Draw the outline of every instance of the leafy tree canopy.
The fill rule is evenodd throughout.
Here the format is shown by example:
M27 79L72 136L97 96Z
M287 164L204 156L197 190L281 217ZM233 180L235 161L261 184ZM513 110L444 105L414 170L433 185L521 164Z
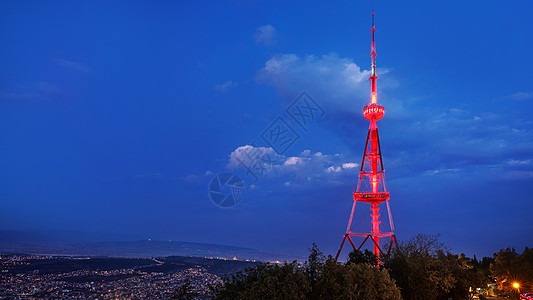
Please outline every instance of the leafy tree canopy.
M401 299L400 291L395 282L391 279L387 270L377 268L369 262L375 262L375 258L367 253L355 253L350 256L354 258L347 264L336 262L332 256L325 257L313 243L308 259L303 265L299 265L295 262L279 265L263 264L236 274L230 278L226 278L226 282L217 292L217 299L337 299L370 300L397 300Z

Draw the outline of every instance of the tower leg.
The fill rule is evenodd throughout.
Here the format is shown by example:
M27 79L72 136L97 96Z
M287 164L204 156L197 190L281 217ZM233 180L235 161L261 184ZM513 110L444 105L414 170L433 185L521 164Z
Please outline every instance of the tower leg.
M379 262L380 257L379 244L379 237L373 237L374 245L374 253L376 257L376 258Z
M348 234L347 232L344 236L339 249L335 257L335 261L337 261L339 256L344 244L346 239L348 235Z
M378 204L374 203L371 208L372 212L371 216L372 218L372 238L374 242L374 254L377 258L379 262L380 253L379 242L379 236L375 236L380 234L380 231L379 226L381 222L379 219L380 214L379 213L379 208Z
M395 233L394 224L392 216L390 207L389 200L386 200L386 203L389 220L390 226L390 228L393 235Z
M391 235L391 239L387 253L387 257L389 255L392 249L392 246L395 240L394 234L392 237Z
M338 258L345 242L348 237L349 241L354 249L355 249L355 247L349 235L350 234L351 226L355 209L357 201L354 201L351 212L349 220L347 225L346 232L344 236L339 249L335 257L336 262Z
M352 205L352 210L350 216L349 221L347 225L346 232L347 233L349 234L351 230L351 226L352 222L355 209L357 201L354 200L353 207Z

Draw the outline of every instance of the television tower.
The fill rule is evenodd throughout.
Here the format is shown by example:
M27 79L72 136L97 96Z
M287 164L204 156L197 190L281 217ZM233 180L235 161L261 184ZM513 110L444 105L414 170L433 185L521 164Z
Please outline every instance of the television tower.
M374 13L372 13L371 44L371 75L369 79L371 86L370 103L364 107L363 112L365 119L369 120L370 124L367 135L363 158L361 164L358 182L357 189L353 194L353 205L347 227L339 249L335 258L337 261L346 240L348 240L354 250L360 250L363 245L370 239L373 244L373 251L378 259L378 263L381 254L389 254L392 247L393 243L397 244L392 216L389 203L390 195L386 188L383 163L378 131L377 121L383 118L385 112L385 108L377 103L377 90L376 81L378 77L376 74L376 57L375 40ZM357 202L370 205L371 213L371 232L351 232L353 218ZM387 210L390 227L390 232L381 232L380 228L379 211L379 205L385 202ZM380 246L380 238L391 238L386 253ZM352 236L364 238L360 245L356 247L353 241Z

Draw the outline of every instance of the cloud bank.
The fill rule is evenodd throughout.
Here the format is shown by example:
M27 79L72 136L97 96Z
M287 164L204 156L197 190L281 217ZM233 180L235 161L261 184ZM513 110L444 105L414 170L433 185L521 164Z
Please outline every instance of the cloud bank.
M335 154L331 155L305 150L296 156L291 156L287 157L276 153L271 147L257 147L250 145L245 145L237 148L229 155L229 160L227 166L230 170L236 171L240 170L244 172L249 168L262 179L268 180L275 184L287 186L297 186L310 185L317 182L324 184L338 183L340 178L346 176L357 176L359 164L351 161L341 154ZM346 182L343 178L340 182Z

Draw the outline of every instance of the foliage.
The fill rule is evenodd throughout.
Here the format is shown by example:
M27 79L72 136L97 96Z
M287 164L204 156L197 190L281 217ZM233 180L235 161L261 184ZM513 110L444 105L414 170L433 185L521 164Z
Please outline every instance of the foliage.
M416 300L447 299L451 297L454 299L470 299L474 296L470 290L471 286L474 289L481 286L483 282L482 275L473 268L472 260L463 255L453 255L444 244L438 241L438 235L427 235L419 234L408 241L400 244L399 248L394 251L391 257L385 260L385 266L390 272L392 278L395 279L402 292L402 298Z
M401 299L401 294L399 289L389 275L387 270L378 268L368 262L358 263L352 261L342 264L335 261L333 257L329 256L325 263L322 276L316 286L315 295L310 299L367 299L371 300L386 299Z
M494 254L494 260L490 267L491 274L496 281L500 290L506 292L517 292L515 288L511 285L515 282L519 282L521 290L528 291L533 290L533 249L526 247L524 251L520 254L517 253L515 249L509 248L500 250L498 253Z
M373 265L366 263L360 264L350 264L346 266L346 270L344 274L344 283L346 288L343 290L342 299L367 299L371 300L386 299L401 299L400 289L396 285L389 275L387 270L378 268Z
M261 264L254 268L245 269L245 272L239 272L226 281L223 287L217 293L217 299L306 299L306 295L311 291L310 286L307 278L301 269L297 268L296 262L282 264L281 265Z
M474 269L475 269L480 273L483 278L485 282L483 283L488 283L490 278L491 278L490 265L494 263L494 258L492 257L484 257L479 262L474 254L474 257L472 261Z
M377 268L367 262L352 261L346 264L338 263L331 255L326 259L314 243L308 259L300 268L296 263L286 263L281 266L266 264L250 269L226 279L224 286L217 293L217 299L337 299L400 300L401 296L399 289L389 275L387 270ZM359 257L359 254L354 254L353 257Z
M419 235L406 242L401 242L399 248L394 250L391 257L385 261L385 267L389 270L391 275L397 282L402 291L402 295L404 299L420 300L424 299L435 299L440 286L445 288L451 285L447 276L441 276L439 272L437 256L438 252L444 252L444 245L439 243L436 236Z
M475 292L475 288L486 286L487 281L481 272L474 268L474 261L463 254L457 255L448 253L444 256L442 253L439 257L443 266L451 275L454 279L454 284L447 296L449 296L455 299L473 299Z
M472 299L477 288L486 288L488 283L496 281L500 290L505 294L510 295L517 292L512 286L512 282L519 282L523 291L531 290L533 281L533 249L527 248L520 254L513 249L502 249L492 257L485 257L480 261L475 257L471 259L462 254L454 254L442 243L438 239L438 235L426 235L420 234L405 242L399 244L389 257L385 257L380 267L376 267L376 256L368 250L351 252L346 263L339 263L331 256L325 257L314 243L306 262L300 265L295 262L280 265L262 264L226 279L225 284L216 291L217 299L396 299L422 300L459 299Z
M367 263L372 265L376 265L378 259L374 253L366 249L365 248L364 252L356 250L353 251L349 253L348 257L347 264L356 263L356 264L363 263Z
M307 277L310 286L312 291L311 294L315 293L315 287L316 283L320 278L324 268L325 257L322 252L320 252L317 245L313 242L312 248L309 249L310 253L308 259L304 265L304 272Z

